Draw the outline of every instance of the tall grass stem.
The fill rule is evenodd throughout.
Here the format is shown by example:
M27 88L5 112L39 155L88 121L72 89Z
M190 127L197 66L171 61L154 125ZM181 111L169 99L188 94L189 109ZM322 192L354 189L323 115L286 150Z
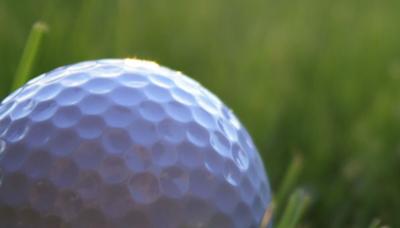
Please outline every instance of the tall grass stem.
M284 178L276 194L275 200L276 206L274 212L274 217L279 218L281 213L282 208L281 206L285 204L285 199L287 199L289 195L289 193L293 188L294 187L303 167L303 157L299 154L295 154L287 170Z
M13 91L17 89L27 82L30 76L32 71L34 62L36 58L43 35L48 29L46 24L42 22L36 22L33 26L31 30L27 41L21 58L12 84L11 91Z
M290 197L287 205L281 219L280 220L278 225L277 228L295 228L298 224L300 220L300 219L306 210L309 204L310 200L310 198L308 194L302 189L297 189Z

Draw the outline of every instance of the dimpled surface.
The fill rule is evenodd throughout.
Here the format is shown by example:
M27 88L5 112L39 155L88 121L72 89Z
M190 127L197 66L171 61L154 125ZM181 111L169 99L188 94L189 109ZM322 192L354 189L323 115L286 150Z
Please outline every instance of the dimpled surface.
M258 228L270 200L269 183L259 154L246 130L232 112L218 98L195 81L180 73L150 62L129 59L125 60L114 59L83 62L59 68L35 78L6 98L0 105L0 227L85 228Z

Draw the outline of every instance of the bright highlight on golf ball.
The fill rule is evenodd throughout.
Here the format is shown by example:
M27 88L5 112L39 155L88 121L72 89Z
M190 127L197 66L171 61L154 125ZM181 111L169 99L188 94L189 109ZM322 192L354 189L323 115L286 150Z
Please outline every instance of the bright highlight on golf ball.
M225 106L216 96L192 79L180 73L150 62L130 59L124 60L113 59L83 62L59 68L35 78L6 98L0 105L0 227L69 228L258 228L271 199L268 179L260 156L247 131L230 109Z

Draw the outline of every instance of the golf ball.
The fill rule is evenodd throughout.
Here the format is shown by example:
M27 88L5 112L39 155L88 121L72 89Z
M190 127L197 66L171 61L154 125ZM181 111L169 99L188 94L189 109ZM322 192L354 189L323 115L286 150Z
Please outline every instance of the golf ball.
M260 156L247 131L230 109L225 106L216 96L192 79L180 73L150 62L131 59L110 59L84 62L58 68L35 78L3 100L0 107L0 228L28 227L35 228L198 228L258 228L271 199L268 179Z

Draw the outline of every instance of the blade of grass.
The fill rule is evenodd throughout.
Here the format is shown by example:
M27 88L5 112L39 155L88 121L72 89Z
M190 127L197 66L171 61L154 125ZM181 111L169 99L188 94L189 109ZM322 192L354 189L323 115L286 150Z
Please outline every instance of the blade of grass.
M308 206L310 201L310 197L309 196L304 190L300 189L298 189L293 193L289 199L288 203L279 224L278 224L277 228L293 228L296 226L304 212L305 212Z
M22 86L29 78L30 74L32 70L33 64L37 54L44 32L47 31L47 25L42 22L36 22L33 26L30 33L27 41L18 67L16 73L15 77L12 84L11 91L15 90Z
M289 193L295 184L297 179L301 172L303 167L303 157L299 154L295 154L288 168L287 169L285 176L281 185L278 191L277 192L275 199L276 205L277 203L274 213L276 218L279 218L282 209L279 205L283 205L286 198L288 197Z
M274 206L274 205L272 202L268 207L264 215L263 219L261 223L260 228L265 228L269 226L272 221Z
M379 225L381 224L381 221L378 219L374 219L371 223L369 227L370 228L390 228L387 226L383 226Z
M374 219L370 225L369 228L378 228L380 223L380 220L378 219Z

